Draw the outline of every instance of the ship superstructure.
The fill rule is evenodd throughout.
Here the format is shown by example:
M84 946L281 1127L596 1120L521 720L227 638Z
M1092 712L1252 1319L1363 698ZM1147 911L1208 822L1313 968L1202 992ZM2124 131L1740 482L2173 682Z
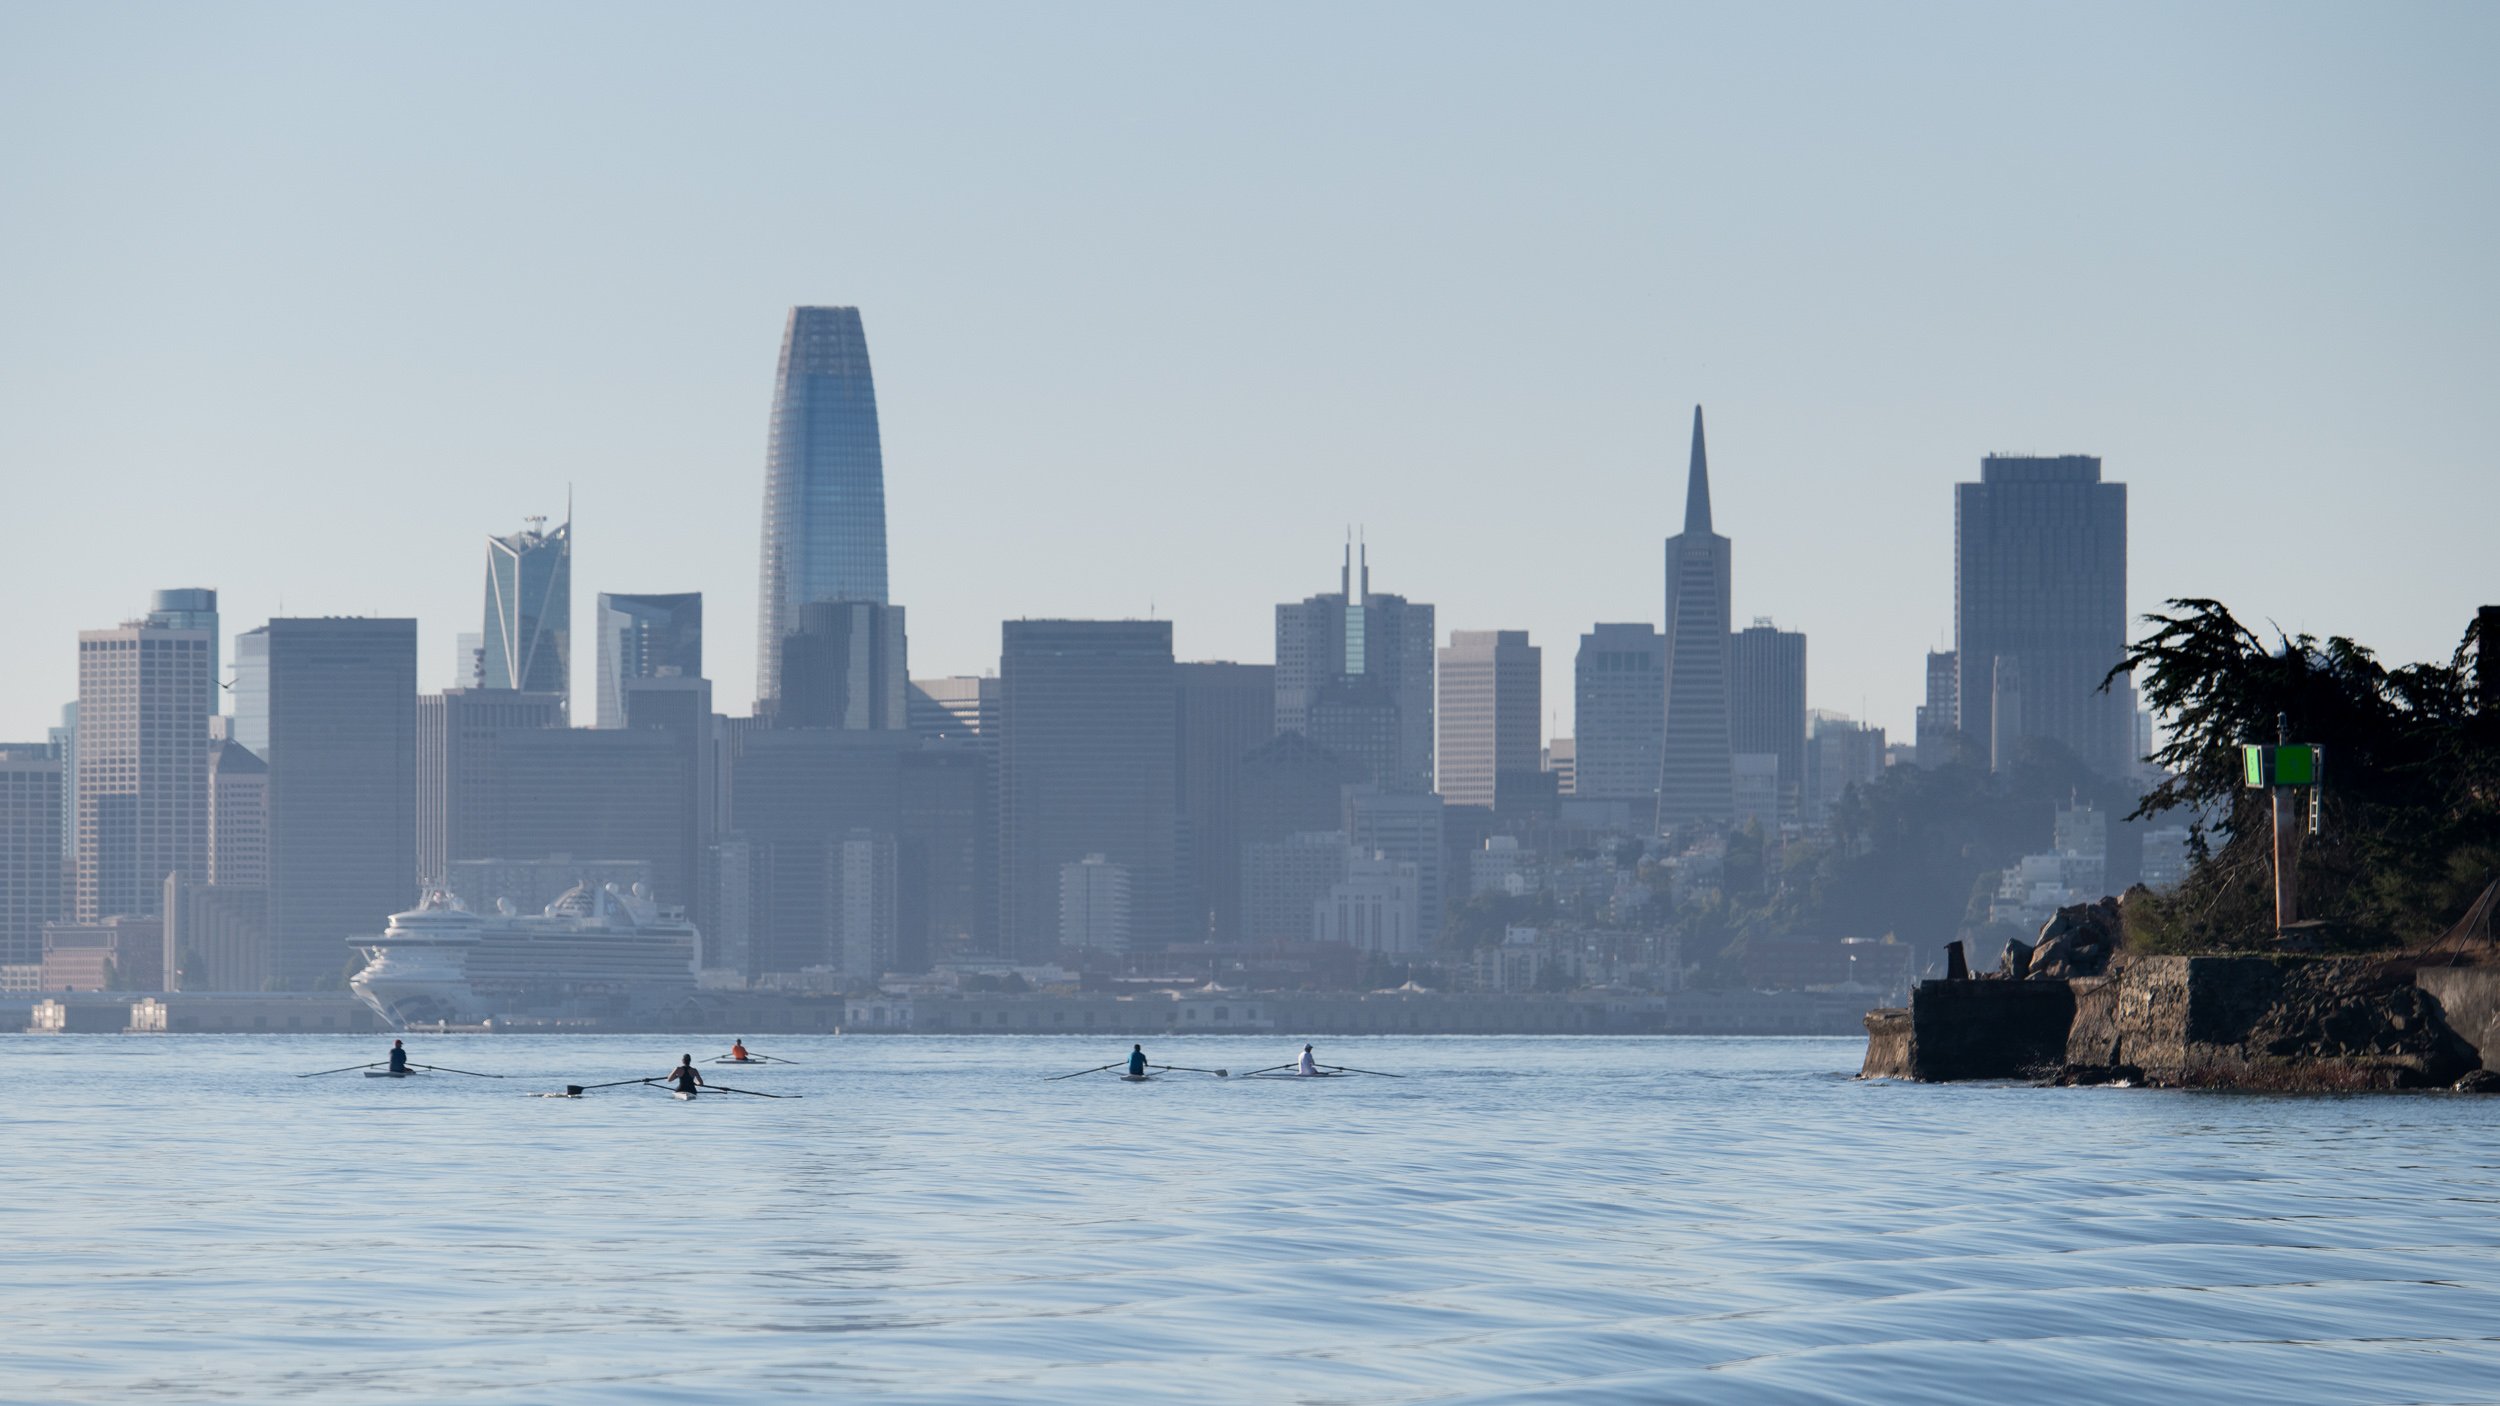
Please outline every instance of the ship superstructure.
M394 1024L474 1023L490 1019L638 1019L660 1013L694 992L700 934L680 909L662 909L639 883L629 891L612 884L594 888L579 883L538 914L520 914L506 901L494 913L473 913L448 891L433 892L419 908L393 916L381 937L349 939L369 960L349 982L356 995Z

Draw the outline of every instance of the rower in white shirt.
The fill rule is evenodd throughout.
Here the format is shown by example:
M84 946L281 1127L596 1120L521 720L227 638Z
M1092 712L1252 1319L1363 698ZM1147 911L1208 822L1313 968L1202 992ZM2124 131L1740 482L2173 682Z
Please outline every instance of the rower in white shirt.
M1307 1076L1315 1076L1321 1072L1315 1062L1312 1045L1306 1043L1301 1053L1296 1074Z

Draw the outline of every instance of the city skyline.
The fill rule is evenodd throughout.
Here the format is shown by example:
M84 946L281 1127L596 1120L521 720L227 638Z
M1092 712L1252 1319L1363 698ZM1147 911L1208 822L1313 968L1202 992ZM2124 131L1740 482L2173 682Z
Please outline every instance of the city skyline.
M9 1401L673 1399L1905 1402L2028 1395L2080 1404L2483 1400L2500 1368L2485 1182L2500 1145L2500 469L2498 3L1455 0L1018 4L0 0L0 1047L14 1052Z
M581 24L558 6L513 21L493 57L388 13L170 14L137 34L81 9L0 17L0 129L50 136L0 145L0 193L45 216L0 229L0 256L47 274L17 289L0 330L0 458L16 492L0 737L39 737L76 689L57 643L120 618L166 583L216 587L227 621L348 613L418 618L426 687L477 613L474 543L580 484L575 638L597 590L703 591L715 604L707 666L732 714L752 702L758 492L773 331L793 303L863 306L875 321L893 598L912 607L915 674L986 670L1001 618L1165 616L1184 658L1265 659L1273 602L1303 597L1353 521L1447 628L1526 628L1547 650L1545 696L1569 693L1566 642L1595 621L1649 620L1684 415L1708 403L1726 476L1714 505L1747 543L1734 618L1768 615L1816 640L1816 700L1912 736L1922 653L1951 642L1950 492L1989 453L2096 454L2132 492L2130 617L2182 593L2222 598L2288 629L2369 637L2394 659L2444 657L2447 618L2481 590L2468 509L2485 502L2495 281L2478 254L2494 193L2459 180L2500 106L2475 69L2500 16L2425 7L2362 30L2324 10L2165 13L2158 37L2087 14L1965 12L1939 37L1842 8L1818 11L1811 44L1774 16L1593 10L1562 20L1385 10L1336 25L1342 63L1312 56L1296 23L1169 15L1117 26L1006 15L973 38L913 17L781 13L774 45L713 16ZM2380 569L2350 580L2281 545L2321 530L2321 504ZM667 55L668 82L619 95L589 76ZM802 76L835 39L870 72L833 89ZM1140 130L1113 75L1144 70L1166 120ZM1286 121L1257 99L1280 63L1309 82ZM356 357L333 354L349 312L393 326ZM79 558L102 522L117 530L113 570ZM447 87L471 96L437 123L408 120ZM237 85L194 56L231 50L255 82ZM2039 101L2074 91L2128 91L2117 105ZM804 134L871 128L880 139L828 147ZM2006 207L2066 211L2058 220L1981 218ZM2271 60L2243 61L2253 21Z
M490 535L490 573L487 577L487 633L481 635L473 630L449 630L457 640L492 640L492 625L497 625L497 610L509 608L495 572L506 559L518 564L534 553L555 560L551 573L543 573L537 580L537 590L555 600L565 600L570 593L570 556L572 552L572 520L568 518L550 533L542 533L534 517L529 528L510 535ZM533 678L541 678L547 668L557 668L557 675L542 686L542 690L568 695L576 690L602 706L600 713L594 713L588 708L572 720L572 726L615 726L615 718L604 712L615 697L615 679L606 674L609 666L594 654L576 658L570 644L571 625L549 622L544 631L555 636L555 644L537 646L537 652L555 656L561 662L554 666L542 659L530 672ZM235 640L235 658L226 661L225 672L231 677L219 681L227 688L225 713L236 736L249 744L257 728L266 728L255 712L265 686L258 648L256 636L266 632L257 628L241 628L237 619L237 627L227 631ZM1703 408L1696 404L1693 413L1693 434L1683 508L1684 530L1692 530L1696 522L1706 534L1710 529L1710 481L1708 477L1708 450L1703 433ZM613 590L594 590L586 615L592 622L592 638L600 641L600 648L610 648L610 634L615 628L610 619L610 600L620 600L624 603L663 603L689 603L697 632L697 647L700 651L700 593L681 593L677 595L634 595ZM1565 714L1558 707L1540 717L1540 741L1568 741L1578 730L1578 688L1565 688L1559 698L1573 698L1573 711ZM1370 598L1370 567L1365 547L1365 561L1358 572L1358 548L1349 542L1340 576L1346 582L1334 600ZM213 606L218 597L215 588L172 590L157 588L150 597L159 605L148 617L152 621L169 617L162 602L171 594L186 599L198 594ZM903 688L905 673L930 679L930 670L923 665L905 665L905 668L887 668L879 688ZM475 688L479 685L450 674L436 681L420 664L420 685L427 690L442 688ZM991 655L964 672L962 678L994 678L998 673L998 655ZM1433 638L1425 641L1425 654L1448 647L1460 625L1433 630ZM1278 650L1270 650L1268 657L1237 660L1230 658L1205 658L1205 663L1247 663L1251 665L1273 665ZM1281 603L1275 606L1281 621L1292 610L1304 610L1331 598L1311 598L1303 603ZM899 605L873 605L876 614L893 618L898 636L903 610ZM1540 679L1553 672L1553 668L1562 668L1568 683L1573 683L1573 664L1565 654L1565 663L1544 663ZM492 651L492 643L488 643L479 653L487 675L497 675L497 660L487 657ZM1163 614L1146 613L1142 615L1103 615L1103 620L1163 620ZM794 622L782 638L790 638L804 632L798 621L806 617L798 610L790 610ZM1986 455L1982 465L1992 465L2011 458L2038 458L2038 455ZM343 618L350 621L383 616L348 613L344 615L305 615L305 618ZM2120 491L2120 539L2125 535L2125 502L2122 485L2112 485ZM2118 573L2122 584L2125 577L2125 544L2121 539L2118 554ZM1397 595L1377 595L1398 610L1405 610L1405 599ZM2087 460L2098 466L2098 455L2060 455L2060 460ZM1423 620L1433 620L1433 605L1414 605ZM818 308L814 313L856 313L852 308ZM822 600L809 606L821 612L835 605L835 600ZM844 608L871 608L864 600L848 600ZM1594 619L1582 628L1614 628ZM1908 739L1914 728L1895 728L1895 733ZM769 476L776 472L768 459L768 499L773 493ZM1954 483L1958 502L1968 483ZM204 616L213 624L217 618L217 610L210 608ZM810 308L792 308L793 321L802 313L810 313ZM877 726L902 726L899 713L894 713L897 720ZM1926 693L1922 693L1912 702L1914 714ZM481 683L487 688L508 688L504 683ZM1009 615L1005 620L1020 620L1034 615ZM1733 588L1720 588L1720 592L1733 599ZM1184 651L1175 647L1175 658L1188 658ZM1573 726L1562 726L1565 715L1573 719ZM758 698L758 706L768 706L769 698ZM514 550L515 543L525 544L525 550ZM1532 630L1527 630L1531 640L1539 640ZM512 565L512 573L517 573L521 565ZM1953 613L1948 610L1948 631ZM763 630L763 620L758 619L758 630ZM1430 726L1425 726L1425 736L1430 736ZM218 652L212 639L212 655ZM1428 702L1428 717L1434 704ZM214 634L216 625L207 625ZM894 653L901 653L899 642Z

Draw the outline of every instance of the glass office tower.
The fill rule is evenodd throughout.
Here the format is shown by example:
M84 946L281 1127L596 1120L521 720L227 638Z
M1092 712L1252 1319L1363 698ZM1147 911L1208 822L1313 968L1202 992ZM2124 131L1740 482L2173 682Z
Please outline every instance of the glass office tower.
M813 602L843 600L888 603L882 458L873 382L860 314L853 307L801 307L792 309L786 326L772 411L762 532L758 700L778 696L782 638L797 626L800 606Z
M570 517L551 532L544 530L545 518L530 518L524 531L490 539L482 665L484 687L569 694L570 576Z

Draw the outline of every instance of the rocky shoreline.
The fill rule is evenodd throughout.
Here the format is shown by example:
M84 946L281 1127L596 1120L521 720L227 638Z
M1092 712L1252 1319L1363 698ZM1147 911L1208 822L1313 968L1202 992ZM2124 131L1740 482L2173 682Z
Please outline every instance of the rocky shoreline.
M2441 1088L2500 1092L2500 966L2424 966L2404 958L2300 956L2134 956L2117 953L2094 912L2029 951L2011 950L2000 974L1921 982L1907 1007L1873 1011L1864 1018L1870 1039L1861 1076L1920 1080L2017 1079L2060 1085L2105 1084L2320 1092Z

